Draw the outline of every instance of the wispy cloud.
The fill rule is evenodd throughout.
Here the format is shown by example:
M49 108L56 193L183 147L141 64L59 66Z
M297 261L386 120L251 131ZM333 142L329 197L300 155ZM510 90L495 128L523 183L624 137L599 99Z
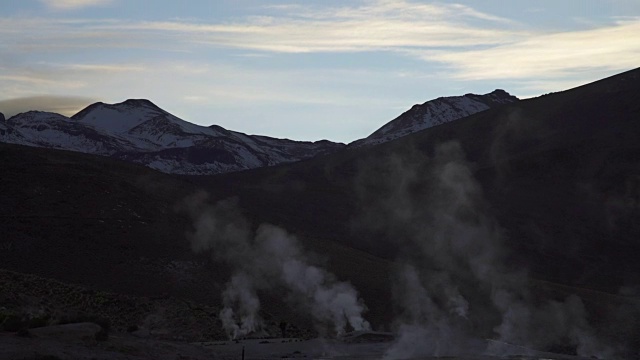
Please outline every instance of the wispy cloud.
M119 75L131 77L132 75L146 71L145 65L124 63L120 64L114 63L62 63L38 62L29 64L16 64L0 66L0 80L3 80L3 84L0 88L5 96L11 96L22 97L28 94L67 91L77 91L100 82L100 78L110 75Z
M132 48L147 49L152 48L161 43L161 34L137 33L127 32L117 27L128 22L122 20L110 19L49 18L43 17L0 17L0 44L6 48L7 54L22 55L38 55L46 53L54 54L62 52L77 53L85 53L101 49L121 49ZM170 52L170 46L165 45L160 47Z
M114 0L41 0L39 1L51 9L60 10L73 10L88 7L109 5Z
M505 24L512 24L509 20L481 12L462 5L436 4L421 4L404 1L375 1L359 7L316 8L312 7L279 7L279 15L250 17L241 22L222 24L203 24L180 22L153 22L119 25L131 31L155 31L185 34L194 42L264 51L291 53L318 52L391 51L399 51L407 48L472 46L501 44L523 36L523 32L503 29Z
M123 73L142 72L147 70L146 66L142 64L75 64L58 64L57 67L59 68L68 69L72 71L87 72L97 72L102 74L115 73Z
M564 76L570 72L602 67L615 70L636 67L640 52L640 20L632 18L618 19L612 24L580 31L545 33L528 30L513 21L457 4L426 4L407 1L378 0L365 2L362 6L325 7L303 6L266 6L267 15L273 9L272 15L248 17L233 23L198 23L191 21L149 21L58 19L0 19L0 33L17 37L7 46L17 52L58 51L99 47L106 48L139 48L198 52L203 45L246 49L253 57L273 53L356 52L375 51L392 52L448 65L457 79L518 79L543 76ZM105 4L105 0L48 0L51 6L69 7Z
M501 44L522 36L523 32L506 29L506 25L513 24L510 20L484 13L463 5L449 4L422 4L405 1L368 1L364 5L326 8L305 6L278 7L276 13L270 16L251 16L233 23L198 23L186 20L164 21L148 21L60 19L24 19L8 18L0 19L0 33L11 33L28 41L15 42L12 46L28 51L50 47L92 47L97 46L120 47L152 46L163 39L166 50L177 45L194 44L206 44L262 51L291 53L312 52L395 51L407 48L472 46ZM106 1L94 0L88 1L70 0L58 1L46 0L52 7L67 8L102 4ZM38 37L29 36L37 32Z
M618 70L631 69L640 65L640 29L640 19L620 21L608 26L580 31L533 35L513 43L477 50L449 51L424 51L422 58L429 61L438 61L448 65L454 70L453 74L456 78L464 80L561 78L592 70Z

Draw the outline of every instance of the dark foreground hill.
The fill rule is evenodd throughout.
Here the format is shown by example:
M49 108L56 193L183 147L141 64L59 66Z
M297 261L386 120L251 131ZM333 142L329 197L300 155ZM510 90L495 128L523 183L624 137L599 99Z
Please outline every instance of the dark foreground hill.
M102 291L134 297L119 315L136 314L129 325L139 325L147 316L190 317L187 313L207 307L208 328L199 333L174 324L168 336L194 340L213 335L225 338L218 316L221 306L221 294L231 274L228 265L212 262L210 254L194 254L187 235L194 220L179 209L183 201L202 189L187 180L164 174L142 166L93 155L0 143L0 156L2 160L0 202L0 268L50 278L83 287L72 291L72 298L86 289L91 294ZM347 279L347 269L355 269L358 274L348 279L364 288L378 288L377 283L385 281L387 262L340 244L309 236L304 245L331 259L331 265L340 279ZM48 310L78 312L101 313L100 300L91 295L69 300L66 296L37 300L44 293L69 293L66 288L35 289L24 291L26 281L19 277L3 277L5 281L0 288L0 307L35 307L43 303ZM291 335L308 336L315 331L306 318L285 307L278 294L266 294L262 309L269 334L279 334L279 323L286 320L292 327ZM112 319L122 331L128 322L121 317ZM387 301L379 301L378 318ZM109 313L116 314L120 308L117 303ZM149 305L130 309L132 303ZM25 301L12 301L16 297Z
M189 177L191 181L206 186L219 197L239 196L243 208L259 219L265 219L292 229L332 239L386 258L395 259L400 232L391 237L373 232L365 235L362 219L379 200L402 200L401 195L411 195L416 201L422 198L430 180L424 169L436 160L442 144L456 142L472 177L480 186L486 213L494 217L503 229L512 255L523 261L542 277L572 284L586 284L612 292L621 286L640 283L640 266L633 260L640 252L640 99L640 70L635 70L567 91L550 94L485 111L454 122L440 125L395 141L366 149L349 149L336 154L289 165L213 177Z

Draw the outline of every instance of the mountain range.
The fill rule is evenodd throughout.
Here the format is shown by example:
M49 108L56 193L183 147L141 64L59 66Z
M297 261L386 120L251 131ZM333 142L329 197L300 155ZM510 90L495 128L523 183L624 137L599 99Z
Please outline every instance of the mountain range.
M0 121L0 141L10 143L80 152L106 156L142 164L166 173L201 175L231 172L296 161L334 152L344 148L344 144L324 140L313 142L302 142L256 135L250 135L228 130L216 125L206 127L193 124L176 117L147 100L130 99L118 104L95 103L69 118L55 113L31 111ZM463 96L440 98L415 106L368 137L350 144L356 146L378 144L433 126L454 120L502 104L518 100L500 89L485 95L468 94Z

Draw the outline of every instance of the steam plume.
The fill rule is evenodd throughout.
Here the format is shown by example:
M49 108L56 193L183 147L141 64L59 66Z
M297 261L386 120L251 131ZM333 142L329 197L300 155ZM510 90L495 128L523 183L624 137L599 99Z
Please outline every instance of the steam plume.
M601 344L587 320L582 301L575 294L564 301L535 302L528 292L529 286L526 274L522 271L514 271L505 266L504 237L502 230L491 216L480 186L474 178L471 164L467 163L464 152L458 142L448 142L435 147L433 158L427 158L419 152L410 152L408 157L389 156L373 169L376 173L389 173L389 183L379 183L381 178L364 175L364 179L375 179L360 186L362 196L369 196L371 188L375 188L377 197L374 201L369 200L369 213L365 213L365 219L376 220L371 228L401 242L405 248L398 261L406 265L399 268L394 292L399 315L396 323L397 341L385 355L389 360L420 356L462 355L466 351L477 354L485 351L489 353L508 352L509 349L486 348L485 342L479 342L483 337L498 338L501 343L509 343L540 350L547 350L559 344L574 346L579 355L604 357L612 355L612 350ZM387 219L382 227L379 218Z
M253 285L252 279L246 274L241 272L234 275L223 293L223 301L224 307L220 314L220 318L224 328L227 332L229 337L233 339L247 335L256 331L260 328L262 322L258 315L260 306L260 302ZM238 309L235 313L233 308Z
M241 214L236 200L224 200L212 205L208 203L206 193L198 193L187 199L183 208L194 217L194 229L188 234L193 250L198 252L209 251L215 260L227 263L234 269L234 273L223 294L223 309L219 315L223 325L231 339L261 330L262 322L259 316L260 302L257 294L259 290L268 291L284 288L287 294L286 299L311 315L317 322L317 326L333 326L333 331L339 335L344 333L348 323L354 330L366 330L371 328L362 315L367 310L357 292L349 283L337 281L331 273L311 263L300 246L296 238L280 228L269 224L261 224L254 233L251 229L249 223Z

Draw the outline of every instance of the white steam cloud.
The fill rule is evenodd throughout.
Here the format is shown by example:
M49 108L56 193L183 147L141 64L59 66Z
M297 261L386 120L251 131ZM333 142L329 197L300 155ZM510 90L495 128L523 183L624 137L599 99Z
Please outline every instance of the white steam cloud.
M224 307L220 314L220 318L224 328L230 337L234 339L257 331L261 325L261 320L258 316L258 312L260 308L260 302L255 290L252 279L245 273L241 272L233 276L226 289L223 293L223 303Z
M212 205L207 203L207 193L197 193L185 201L184 207L194 219L194 229L189 235L193 250L197 252L210 251L214 260L228 263L235 271L223 294L223 309L220 314L221 321L230 338L235 338L261 331L263 323L259 316L260 304L258 290L268 290L285 289L286 293L285 299L309 314L316 320L318 327L331 326L336 335L342 335L349 325L355 330L370 330L370 325L363 317L366 307L359 297L357 292L349 283L337 281L333 275L326 270L312 264L303 251L296 238L281 228L268 224L261 224L254 233L248 221L242 215L235 200L224 200Z

